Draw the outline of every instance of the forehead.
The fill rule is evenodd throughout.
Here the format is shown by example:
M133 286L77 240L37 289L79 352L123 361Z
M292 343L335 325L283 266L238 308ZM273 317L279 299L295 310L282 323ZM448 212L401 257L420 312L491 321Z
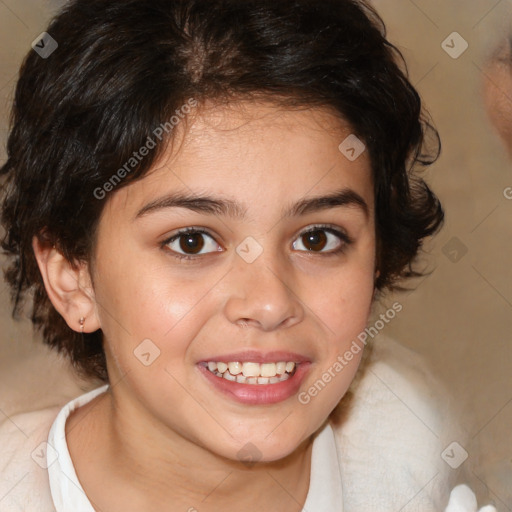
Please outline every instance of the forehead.
M342 188L349 188L365 198L370 210L373 210L373 191L370 162L366 151L353 161L346 158L338 147L352 132L351 127L331 110L322 108L289 110L264 102L245 102L227 106L207 105L176 128L169 147L145 177L115 192L109 201L110 207L118 213L121 209L128 210L133 214L151 200L164 193L179 191L186 194L207 193L236 199L249 210L252 203L264 208L271 203L287 203L300 197L317 195Z

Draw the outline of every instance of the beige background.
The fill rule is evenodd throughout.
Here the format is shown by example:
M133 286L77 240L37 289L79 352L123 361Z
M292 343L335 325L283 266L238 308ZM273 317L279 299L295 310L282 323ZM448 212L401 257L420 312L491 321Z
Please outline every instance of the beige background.
M481 466L473 469L476 480L483 478L490 489L490 494L504 510L512 510L512 446L510 439L512 420L512 274L510 267L512 256L512 201L505 198L503 191L512 184L511 163L487 120L481 100L481 88L487 78L484 65L491 51L510 31L512 19L512 2L492 0L406 1L376 0L375 4L387 23L390 37L402 50L410 68L412 80L419 90L441 135L443 146L442 156L429 173L430 182L439 195L446 209L447 221L443 230L432 243L429 261L436 271L404 299L404 314L385 332L424 354L450 385L455 398L474 414L469 443L465 446L471 456L479 448L482 453ZM455 30L469 43L468 49L457 59L453 59L441 48L441 43ZM442 252L455 236L467 249L467 253L455 264ZM512 91L506 91L511 99Z
M374 4L387 23L389 39L400 48L408 63L412 82L417 87L442 137L443 155L427 173L428 180L443 202L447 215L446 225L440 234L426 245L422 261L433 274L416 282L414 291L385 298L376 313L398 300L405 308L383 331L426 357L451 390L457 403L465 407L466 416L460 417L470 434L464 448L475 461L481 452L481 463L471 470L476 481L485 480L490 495L501 510L512 510L512 444L508 441L512 423L512 299L512 200L505 199L504 190L512 185L512 169L505 150L489 124L482 105L481 87L486 78L484 64L489 53L506 34L512 24L512 3L507 0L375 0ZM55 403L79 393L87 385L78 383L65 363L39 345L28 321L15 322L11 319L6 285L0 283L0 410L5 414ZM46 22L57 3L23 0L0 0L0 134L2 141L1 156L3 161L8 108L11 101L18 66L33 40L44 30ZM455 30L469 45L467 50L455 60L444 51L441 44Z

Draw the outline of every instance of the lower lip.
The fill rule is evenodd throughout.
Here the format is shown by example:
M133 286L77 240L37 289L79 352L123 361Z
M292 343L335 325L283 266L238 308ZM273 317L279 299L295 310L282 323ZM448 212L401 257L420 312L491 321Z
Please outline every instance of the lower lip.
M271 384L246 384L230 381L222 377L218 377L211 372L202 364L197 365L199 369L217 390L241 403L253 405L271 404L280 402L285 400L296 394L300 387L302 381L309 370L310 362L303 362L298 365L295 372L292 377L282 382Z

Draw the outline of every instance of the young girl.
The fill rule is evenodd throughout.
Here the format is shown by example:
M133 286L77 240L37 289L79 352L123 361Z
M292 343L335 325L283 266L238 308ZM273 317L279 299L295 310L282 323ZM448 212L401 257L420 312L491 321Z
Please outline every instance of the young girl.
M417 273L411 266L424 239L438 231L444 218L439 201L415 171L416 164L430 164L438 154L423 147L427 130L436 135L423 117L420 99L401 69L399 52L385 39L382 21L366 3L347 0L152 0L70 0L27 55L17 84L7 161L0 171L5 178L3 249L13 259L6 273L18 312L29 292L33 301L32 321L48 344L68 356L81 373L105 384L62 407L20 415L3 421L1 510L110 512L247 510L328 512L337 511L439 511L448 504L451 469L440 454L448 445L428 374L408 352L385 340L352 384L367 344L382 327L367 325L376 296ZM452 492L451 508L475 498L465 486ZM383 325L402 311L398 301L378 320Z

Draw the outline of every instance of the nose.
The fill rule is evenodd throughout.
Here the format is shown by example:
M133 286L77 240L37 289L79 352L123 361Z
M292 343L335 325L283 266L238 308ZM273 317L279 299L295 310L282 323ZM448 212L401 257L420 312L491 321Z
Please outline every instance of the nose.
M261 255L258 259L250 264L238 257L227 283L228 287L228 298L225 304L225 315L229 321L236 325L253 326L265 331L269 331L279 328L290 327L302 321L304 314L304 307L294 287L293 273L284 271L283 265L278 265L275 261Z

